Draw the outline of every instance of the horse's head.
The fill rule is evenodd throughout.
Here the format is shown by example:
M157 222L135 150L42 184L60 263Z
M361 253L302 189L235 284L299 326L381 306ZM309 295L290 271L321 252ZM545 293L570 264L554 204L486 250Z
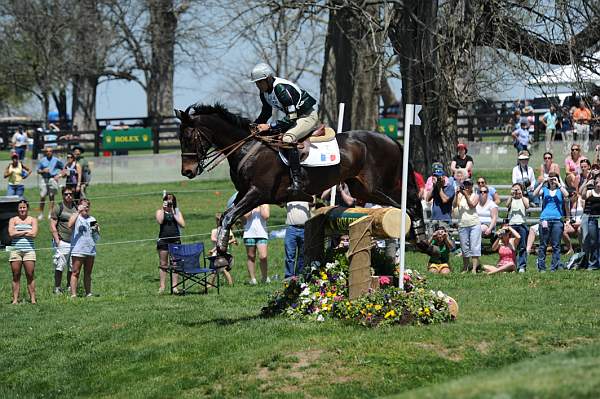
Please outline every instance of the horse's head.
M181 174L191 179L199 175L203 172L204 168L203 164L207 154L212 145L208 140L205 134L202 133L199 123L199 118L194 117L189 115L190 106L184 111L175 109L176 116L181 122L179 136L182 161Z

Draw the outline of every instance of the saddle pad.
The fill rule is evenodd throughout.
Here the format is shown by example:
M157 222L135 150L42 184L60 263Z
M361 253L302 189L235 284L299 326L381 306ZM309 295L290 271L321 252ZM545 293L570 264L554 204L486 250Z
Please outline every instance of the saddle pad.
M331 140L331 141L316 143L310 143L309 154L305 160L301 162L301 165L307 167L316 167L336 165L340 163L340 152L337 140ZM285 165L289 165L288 161L280 150L279 155Z

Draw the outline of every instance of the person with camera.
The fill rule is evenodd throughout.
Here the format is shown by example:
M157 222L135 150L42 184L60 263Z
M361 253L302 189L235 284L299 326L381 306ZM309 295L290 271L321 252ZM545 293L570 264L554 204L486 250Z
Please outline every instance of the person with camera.
M425 187L425 198L427 202L432 201L431 212L431 220L436 221L442 221L446 223L450 223L452 218L452 203L455 195L455 191L452 178L447 177L441 163L435 162L432 166L432 175L429 179Z
M503 272L512 272L516 270L516 256L518 245L521 239L521 235L513 228L509 224L504 224L497 234L497 237L492 246L492 251L498 251L499 256L499 260L496 266L488 265L484 265L483 267L487 274L493 274Z
M600 173L595 176L591 177L582 188L582 196L585 202L584 216L587 216L587 234L584 240L584 250L588 259L588 270L596 270L600 269L600 228L598 224L600 216Z
M526 223L527 210L529 207L529 199L523 195L522 187L520 183L514 183L511 188L511 194L506 203L508 209L507 214L507 219L505 223L518 233L520 238L517 248L517 264L518 272L522 273L526 271L527 261L526 241L528 236L528 229Z
M452 204L458 218L458 228L463 260L463 272L467 272L470 268L472 273L476 273L479 266L479 258L481 255L481 238L480 221L476 209L479 199L477 194L473 192L473 184L470 179L466 179L458 188Z
M492 238L494 235L498 217L498 206L489 194L489 189L486 187L481 187L479 194L479 200L476 208L479 218L482 238Z
M437 225L431 238L429 244L432 252L428 262L428 271L435 274L448 274L452 271L449 265L450 254L454 249L454 243L450 238L444 225Z
M166 282L168 267L168 244L181 244L181 228L185 228L185 221L183 215L177 206L177 200L175 195L171 193L166 193L163 197L162 207L156 211L155 216L157 222L160 226L157 244L157 250L159 258L159 295L164 292ZM178 281L177 274L173 274L173 285L176 286ZM175 288L173 292L177 291Z
M566 255L569 257L574 254L574 249L571 240L571 236L578 236L580 232L581 222L585 205L585 203L576 190L572 189L571 187L566 187L569 194L569 201L566 202L565 210L568 216L566 219L563 234L563 241L567 246L567 250Z
M91 276L96 254L96 243L100 237L100 229L97 221L94 217L90 215L90 208L91 202L87 199L81 199L76 212L70 217L67 228L72 229L73 233L71 244L72 272L70 284L71 294L71 298L77 297L77 289L79 277L82 267L84 272L84 284L85 296L89 297L93 296L91 289Z
M517 164L513 169L512 174L512 184L520 183L523 188L523 193L530 201L537 205L538 203L538 198L533 193L535 180L536 182L534 171L532 167L528 165L530 155L527 149L519 152Z
M488 189L488 197L492 199L498 206L501 202L501 198L497 191L495 187L488 185L486 180L485 177L479 176L481 177L478 177L476 181L477 181L476 193L480 195L481 191L484 187Z
M560 183L558 175L552 171L542 184L538 186L534 192L534 196L542 195L542 211L540 215L539 231L540 237L540 245L538 249L538 258L537 263L538 271L543 272L547 271L545 262L547 245L550 243L552 247L552 257L550 271L554 272L561 266L560 257L560 244L563 233L564 226L562 219L564 212L564 204L565 200L569 195L565 187Z

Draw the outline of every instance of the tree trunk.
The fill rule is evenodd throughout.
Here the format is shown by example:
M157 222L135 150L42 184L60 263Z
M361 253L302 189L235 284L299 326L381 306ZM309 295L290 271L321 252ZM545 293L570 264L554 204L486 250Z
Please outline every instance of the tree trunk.
M66 129L66 123L68 119L67 112L67 97L65 88L61 88L58 92L52 92L52 96L56 107L58 112L59 124L61 129Z
M148 4L150 15L149 28L150 32L151 60L149 79L147 83L147 107L148 117L157 122L160 116L171 115L173 111L173 90L174 68L174 51L177 23L178 21L173 0L148 0Z
M330 9L328 28L325 45L325 59L321 81L321 118L330 124L337 120L338 103L345 103L345 112L343 130L358 129L375 130L377 125L381 75L382 70L380 54L383 36L377 30L373 34L367 25L368 21L363 17L356 15L354 10L346 5L338 10ZM366 10L376 16L379 12L379 6L368 6ZM342 6L344 0L330 0L330 6Z
M97 130L96 117L96 91L98 83L98 77L94 75L89 75L87 76L75 76L73 79L73 99L72 106L73 128L75 131L75 127L81 131Z

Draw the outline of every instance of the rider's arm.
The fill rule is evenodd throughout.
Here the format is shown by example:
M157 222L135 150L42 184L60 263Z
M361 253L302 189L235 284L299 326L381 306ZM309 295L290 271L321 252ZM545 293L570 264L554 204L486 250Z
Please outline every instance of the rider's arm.
M294 126L298 117L298 109L295 107L300 100L301 94L292 86L284 83L276 84L273 89L275 94L285 111L286 116L282 119L275 122L272 126L283 130L287 130Z
M255 123L260 124L267 123L270 118L271 118L272 114L272 107L268 104L264 98L263 94L261 92L260 97L260 98L262 105L261 113L260 114L254 122Z

